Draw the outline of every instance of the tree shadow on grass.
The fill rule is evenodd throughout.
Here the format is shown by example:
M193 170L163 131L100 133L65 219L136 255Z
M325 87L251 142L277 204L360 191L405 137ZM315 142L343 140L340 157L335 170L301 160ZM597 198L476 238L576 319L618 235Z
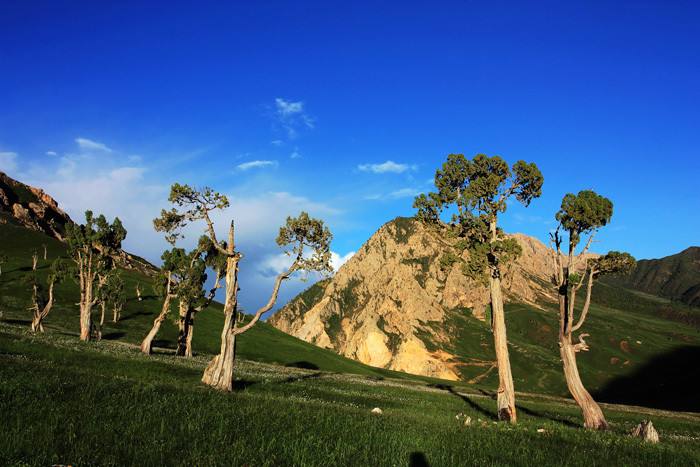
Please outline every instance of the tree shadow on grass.
M529 409L521 405L516 404L516 409L530 416L542 419L547 419L554 422L560 423L566 426L574 428L580 428L582 425L577 424L567 419Z
M135 318L141 316L150 316L154 315L154 313L145 311L141 311L137 312L128 314L125 315L120 318L120 321L127 321Z
M320 368L316 365L310 362L306 361L296 361L298 362L294 362L286 364L285 367L290 367L304 369L315 370L319 370Z
M8 318L10 319L4 319L0 320L1 321L5 323L17 325L24 325L28 326L31 324L31 320Z
M424 453L420 452L412 452L409 457L408 466L411 467L428 467L430 466Z
M116 340L124 337L127 334L124 332L109 332L111 333L106 333L102 335L102 339L109 340Z
M234 391L243 391L254 385L259 383L258 381L242 380L235 380L233 384L233 387Z
M640 365L630 374L612 379L599 390L595 392L594 397L601 402L616 403L634 405L666 410L700 412L700 397L698 397L697 387L700 382L700 374L697 370L697 363L700 359L700 346L683 346L653 357L644 364Z
M295 376L291 376L279 382L279 383L283 384L288 383L292 383L305 380L318 378L322 376L322 372L318 372L316 373L312 373L304 375Z
M497 420L497 418L494 414L477 403L470 398L466 395L458 392L450 385L438 383L439 384L431 384L428 386L434 388L446 391L458 397L468 405L475 411L492 420Z

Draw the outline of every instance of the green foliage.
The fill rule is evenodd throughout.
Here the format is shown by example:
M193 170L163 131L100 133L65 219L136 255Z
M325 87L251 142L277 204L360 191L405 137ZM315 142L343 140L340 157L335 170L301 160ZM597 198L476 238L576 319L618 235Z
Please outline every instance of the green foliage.
M513 196L527 207L534 198L540 197L543 180L542 174L534 163L516 162L511 169L503 159L497 156L490 157L479 153L470 161L461 154L450 154L441 169L436 170L435 181L437 193L422 194L415 199L414 207L418 209L417 219L427 223L442 223L440 216L445 209L452 207L456 208L456 213L452 217L451 226L456 226L462 239L457 246L458 251L469 250L470 257L463 269L466 274L473 279L484 280L491 274L498 275L500 266L509 263L520 254L519 248L514 240L505 238L503 232L497 228L497 216L506 210L508 199Z
M197 189L186 184L173 183L168 200L177 207L170 210L163 209L159 218L153 220L155 231L166 233L166 241L174 244L178 238L182 238L181 230L189 223L200 220L206 220L210 223L209 212L226 208L230 205L226 196L219 193L208 187Z
M113 258L119 251L122 241L126 238L127 232L118 217L110 224L102 214L95 218L91 210L87 210L85 214L86 224L67 224L66 231L66 240L69 254L77 260L80 255L84 256L92 254L98 260L98 264L106 271L113 267Z
M609 199L597 194L591 190L584 190L575 195L570 193L564 196L562 201L560 210L556 213L555 218L563 229L569 233L570 239L570 247L575 249L580 241L580 236L593 231L608 224L613 214L613 204Z
M104 283L100 288L98 292L101 301L115 309L122 309L126 302L126 296L124 290L125 285L120 273L118 270L113 270L107 275Z
M316 271L327 273L331 273L333 269L330 263L330 244L333 236L322 220L310 217L306 212L302 212L298 217L288 217L284 226L280 227L279 234L276 241L288 256L295 258L294 266L295 270ZM307 247L311 249L311 255L304 255Z
M625 275L631 273L634 269L636 265L636 261L633 256L626 252L610 251L606 255L599 257L593 261L591 265L595 270L597 275L603 275L616 274Z

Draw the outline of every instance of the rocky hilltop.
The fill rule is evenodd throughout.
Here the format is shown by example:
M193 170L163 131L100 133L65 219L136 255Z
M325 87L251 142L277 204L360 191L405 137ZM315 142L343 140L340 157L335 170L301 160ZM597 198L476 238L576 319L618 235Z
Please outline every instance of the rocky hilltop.
M29 186L13 179L0 171L0 223L13 222L26 228L42 232L61 241L64 240L66 224L72 222L69 216L60 208L55 200L41 189Z
M410 218L398 218L381 227L343 267L330 279L317 283L289 303L270 318L269 322L279 329L294 336L370 365L416 374L454 380L460 379L460 357L450 351L448 344L453 337L446 323L457 313L470 319L484 321L489 297L487 287L468 279L462 272L462 263L449 258L448 252L454 252L456 240L443 238L432 229ZM544 244L538 240L521 234L514 234L523 249L520 259L506 271L503 283L507 299L536 305L555 300L548 275L551 270L551 259ZM484 332L482 345L489 346L488 333Z
M12 178L0 171L0 225L9 223L21 226L25 228L41 232L62 242L65 242L66 226L74 222L59 206L55 199L41 189L27 185ZM115 258L119 264L128 269L134 269L148 275L154 274L157 268L144 259L120 250Z

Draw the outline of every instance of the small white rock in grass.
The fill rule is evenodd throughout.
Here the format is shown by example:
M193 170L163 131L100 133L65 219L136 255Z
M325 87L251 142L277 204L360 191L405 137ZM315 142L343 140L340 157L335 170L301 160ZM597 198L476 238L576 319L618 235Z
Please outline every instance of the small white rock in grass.
M642 342L638 340L635 342L639 345L643 344L642 343Z
M458 413L455 418L459 421L462 421L464 426L471 426L472 422L472 418L462 413Z
M371 410L371 413L375 415L382 415L383 413L382 409L375 407L375 408Z
M646 442L650 443L655 444L659 442L659 435L657 431L654 427L651 421L644 420L633 429L631 434L633 437L637 437L641 438Z
M547 431L543 428L540 428L536 430L538 431L536 432L540 433L544 433Z

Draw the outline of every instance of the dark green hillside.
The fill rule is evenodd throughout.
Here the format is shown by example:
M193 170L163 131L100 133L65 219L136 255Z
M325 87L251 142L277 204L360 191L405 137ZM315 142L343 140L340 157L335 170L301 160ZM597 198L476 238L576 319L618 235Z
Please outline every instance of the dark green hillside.
M700 306L700 247L691 247L679 253L659 259L645 260L638 261L636 268L631 275L624 277L613 277L606 280L607 283L628 288L663 297L692 306Z

